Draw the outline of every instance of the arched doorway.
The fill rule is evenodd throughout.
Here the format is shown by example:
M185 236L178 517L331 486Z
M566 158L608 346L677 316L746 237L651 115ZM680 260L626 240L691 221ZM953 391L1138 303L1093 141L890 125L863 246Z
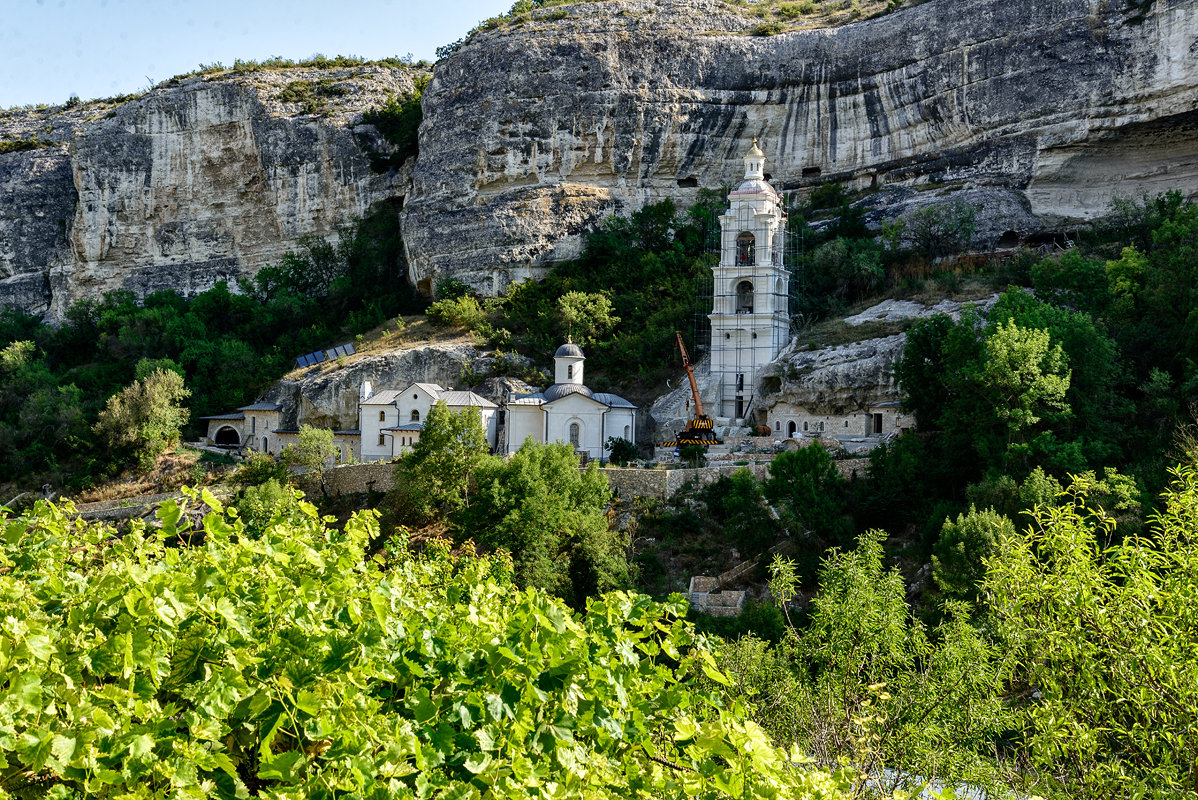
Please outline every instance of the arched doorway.
M797 426L794 420L788 422L787 429L787 438L794 438L797 431Z
M217 430L214 438L214 442L217 446L234 448L239 447L241 443L240 436L237 430L230 426L223 426Z

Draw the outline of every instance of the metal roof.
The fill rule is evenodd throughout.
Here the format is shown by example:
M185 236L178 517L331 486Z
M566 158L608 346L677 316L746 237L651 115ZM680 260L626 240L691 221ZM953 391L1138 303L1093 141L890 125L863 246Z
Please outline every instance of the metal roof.
M382 428L382 431L406 432L419 431L423 431L424 427L424 424L420 422L411 422L401 425L392 427Z
M508 405L539 406L545 402L545 397L541 392L526 394L518 394L508 401Z
M581 349L576 345L571 342L569 342L560 346L555 353L554 358L565 357L574 357L585 358Z
M259 402L247 406L239 407L238 411L272 411L277 412L282 410L281 406L273 403L265 402Z
M205 416L197 418L200 420L228 421L235 421L244 420L245 416L241 413L229 413L229 414Z
M741 195L762 194L777 195L776 190L765 181L753 179L755 180L747 180L741 183L736 190L731 193L731 195Z
M373 395L361 403L361 405L391 405L395 403L400 396L401 392L397 390L384 390Z
M440 393L446 390L436 383L416 382L411 384L402 391L405 392L409 389L414 388L418 388L435 397Z
M471 391L443 391L438 397L450 407L475 406L483 408L498 408L497 404Z
M595 393L594 398L610 407L635 408L637 407L627 400L617 395L609 393Z
M570 395L578 394L590 399L594 399L594 394L589 388L581 384L561 383L551 385L543 393L546 402L552 402Z

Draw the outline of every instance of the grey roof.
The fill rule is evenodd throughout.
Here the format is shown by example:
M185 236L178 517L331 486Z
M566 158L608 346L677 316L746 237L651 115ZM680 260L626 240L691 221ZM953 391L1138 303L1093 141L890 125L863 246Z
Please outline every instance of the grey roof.
M396 390L385 390L377 393L361 403L363 405L391 405L395 403L401 393Z
M334 435L343 436L359 436L361 433L361 431L357 429L350 429L346 430L333 430Z
M594 394L586 385L568 383L562 384L554 384L545 390L543 394L546 402L552 402L567 396L575 394L579 394L590 399L594 399Z
M581 349L576 345L571 342L569 342L560 346L555 353L554 358L565 357L574 357L585 358Z
M239 411L270 411L277 412L282 410L282 406L269 402L260 402L238 408Z
M228 421L240 421L245 419L244 413L229 413L229 414L205 416L199 418L199 420Z
M424 424L420 422L411 422L402 425L391 427L383 428L380 430L391 432L391 431L398 432L422 431L424 428Z
M609 393L594 393L595 399L611 407L632 408L636 409L636 406L627 400L617 395Z
M516 394L508 403L508 405L514 405L533 406L542 405L545 401L544 393L539 392L534 393Z
M435 397L441 392L445 391L444 387L434 383L419 382L415 382L403 390L405 392L410 388L418 388Z
M495 403L471 391L454 391L450 390L441 392L438 399L443 400L447 406L453 407L470 406L477 406L483 408L498 408Z
M869 404L871 408L897 408L901 406L901 402L896 400L887 401Z

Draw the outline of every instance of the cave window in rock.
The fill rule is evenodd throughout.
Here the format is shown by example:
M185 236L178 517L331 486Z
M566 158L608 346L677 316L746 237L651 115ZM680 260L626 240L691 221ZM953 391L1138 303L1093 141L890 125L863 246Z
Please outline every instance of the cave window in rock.
M214 441L217 446L226 447L236 447L240 445L240 438L236 429L229 426L223 426L215 434Z
M576 422L570 424L569 429L569 440L571 445L577 450L580 446L580 425Z
M736 243L736 265L755 265L755 237L751 232L743 231L737 236Z
M997 246L1000 249L1013 249L1019 245L1019 235L1014 231L1009 230L1004 232L998 241Z
M413 409L410 416L410 420L413 422L420 422L420 414L419 410Z
M753 285L751 281L745 280L737 284L736 295L736 313L753 313L754 307L754 298Z

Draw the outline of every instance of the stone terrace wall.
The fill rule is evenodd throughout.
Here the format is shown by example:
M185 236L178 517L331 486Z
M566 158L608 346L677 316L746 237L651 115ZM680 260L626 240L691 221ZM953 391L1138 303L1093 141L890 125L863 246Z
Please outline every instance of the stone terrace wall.
M689 483L705 486L714 483L722 476L729 476L741 469L747 469L760 481L769 477L767 462L747 465L728 465L710 466L693 469L670 469L602 468L598 471L607 477L612 490L622 499L631 499L637 497L646 497L664 500L674 495ZM855 472L860 478L869 464L869 459L849 459L834 462L843 476L849 479Z
M307 495L313 497L324 495L335 497L351 494L361 494L373 491L384 492L391 490L394 464L387 462L374 462L362 464L341 466L318 473L310 473L294 476L293 484Z

